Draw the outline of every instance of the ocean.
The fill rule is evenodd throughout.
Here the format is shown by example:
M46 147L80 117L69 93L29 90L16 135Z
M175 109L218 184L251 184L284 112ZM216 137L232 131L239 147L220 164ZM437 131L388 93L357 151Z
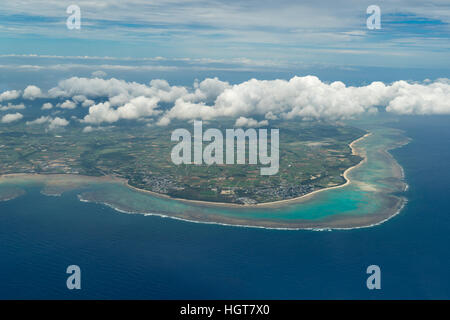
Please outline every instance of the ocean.
M404 130L412 142L391 152L403 168L409 188L403 195L408 201L400 213L384 223L368 228L326 231L260 229L188 222L155 216L121 213L102 204L80 202L75 191L66 193L58 197L42 195L37 187L29 186L26 194L9 201L0 202L0 299L311 299L450 299L450 203L449 190L450 172L447 167L450 162L450 116L424 117L403 117L391 126ZM81 269L81 290L68 290L66 286L66 267L77 264ZM381 268L381 290L368 290L366 284L366 267L376 264Z

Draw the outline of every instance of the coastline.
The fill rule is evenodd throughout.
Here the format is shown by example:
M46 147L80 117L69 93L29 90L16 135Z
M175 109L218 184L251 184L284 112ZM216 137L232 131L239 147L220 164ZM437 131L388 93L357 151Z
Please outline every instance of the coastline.
M253 204L243 204L194 200L173 197L147 190L138 188L131 185L127 179L109 175L105 176L89 176L74 174L59 174L19 173L15 173L0 175L0 181L6 179L22 178L29 179L39 179L45 176L50 176L53 178L61 178L60 184L78 184L89 183L89 181L120 182L128 188L138 192L148 194L157 197L170 200L178 201L184 203L205 206L237 208L277 208L287 204L299 203L308 199L321 192L333 189L345 187L351 183L351 179L349 178L349 174L353 169L357 168L367 161L366 155L356 150L354 144L373 134L370 131L349 144L353 155L357 155L363 158L360 162L353 166L346 169L341 175L345 180L345 182L341 184L316 190L298 197L268 202ZM60 194L63 192L48 192L44 189L42 194L55 196ZM80 181L67 180L67 177L72 177ZM58 181L52 181L53 184L57 184Z
M407 203L407 199L403 197L391 196L391 200L395 201L395 204L379 214L363 216L357 217L343 214L338 217L334 216L318 221L298 220L294 222L290 222L269 220L254 220L238 219L222 216L214 216L216 219L209 219L204 215L197 215L190 213L175 213L171 214L161 213L152 213L135 211L119 208L113 204L106 202L86 199L80 194L78 198L80 202L100 204L107 206L120 213L127 214L137 214L147 216L152 216L162 218L167 218L191 223L195 223L217 225L233 227L252 228L272 230L288 230L293 231L300 230L319 231L348 230L359 229L372 227L380 225L398 215Z
M126 179L113 176L92 177L73 174L28 174L24 173L0 175L0 183L5 180L13 183L22 178L26 181L44 182L44 187L56 188L62 188L61 193L97 182L111 182L122 185L128 189L155 197L192 205L191 209L176 211L162 211L147 209L135 209L125 206L118 202L93 198L82 194L77 195L81 202L91 202L105 205L112 208L118 212L130 214L141 214L147 216L155 216L196 223L214 224L227 226L285 230L310 230L314 231L337 230L346 230L370 227L379 225L400 213L407 202L406 198L387 192L384 196L385 205L382 209L370 214L356 215L345 213L338 213L318 219L301 219L287 220L263 217L258 218L236 217L226 215L212 214L196 209L195 205L204 209L210 208L259 209L281 208L289 204L300 203L320 192L332 189L341 188L352 183L350 176L351 171L365 163L368 159L367 152L364 148L355 147L356 143L373 134L369 132L349 144L353 154L363 156L362 160L354 166L347 168L342 175L347 181L341 185L320 189L300 197L273 202L249 205L209 202L195 200L179 199L145 190L139 189L129 185ZM404 186L408 185L402 180L404 176L403 169L388 151L407 144L410 140L405 140L378 151L387 156L389 161L392 165L393 178L397 178ZM356 179L353 183L359 183ZM46 181L49 176L53 177Z
M357 155L363 158L360 162L353 166L348 168L343 172L342 176L346 181L340 185L319 189L298 197L274 201L254 204L242 204L219 202L185 199L172 197L164 194L160 194L155 192L138 188L131 185L125 180L125 186L138 192L146 193L157 197L193 204L208 206L222 207L243 208L263 208L278 207L286 204L299 203L321 192L333 189L345 187L351 183L351 179L349 178L349 174L353 169L357 168L367 161L366 155L358 152L354 146L354 144L373 134L369 132L353 141L349 145L353 155Z

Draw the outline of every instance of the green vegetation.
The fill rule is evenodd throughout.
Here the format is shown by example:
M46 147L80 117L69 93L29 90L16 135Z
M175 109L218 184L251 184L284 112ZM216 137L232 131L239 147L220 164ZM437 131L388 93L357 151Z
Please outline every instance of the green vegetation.
M348 144L364 134L362 130L344 125L318 122L272 122L272 127L280 129L280 172L273 176L261 176L259 169L262 165L174 165L170 158L171 149L175 143L170 141L171 131L182 126L192 132L192 124L176 123L169 127L146 126L146 125L105 128L89 133L83 133L79 127L68 128L59 132L45 131L42 127L21 125L0 127L0 174L15 173L73 173L93 176L112 175L128 179L130 184L135 187L181 198L212 201L242 203L267 202L297 197L321 188L338 185L344 182L343 171L359 162L362 158L352 155ZM232 128L233 122L224 121L204 124L204 131L209 127L222 129Z

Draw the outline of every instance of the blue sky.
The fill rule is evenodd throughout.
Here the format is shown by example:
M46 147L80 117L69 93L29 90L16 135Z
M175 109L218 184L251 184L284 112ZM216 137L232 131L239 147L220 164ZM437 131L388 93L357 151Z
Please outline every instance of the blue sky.
M29 111L37 108L43 118L37 118L38 122L82 123L86 125L103 125L127 120L146 121L150 124L165 125L175 120L214 119L229 115L246 118L249 124L256 119L334 118L376 113L378 109L397 114L449 114L450 75L450 1L392 0L388 1L360 0L255 1L181 0L150 1L136 0L66 1L56 0L2 1L0 12L0 95L5 124L15 121L28 121ZM69 30L66 26L69 5L79 5L81 12L81 30ZM381 11L381 29L371 30L367 27L367 7L378 5ZM52 102L52 108L44 108L44 102ZM27 106L38 101L34 109Z
M450 62L450 2L446 0L424 1L364 1L359 0L339 1L248 1L176 0L154 1L131 0L87 1L36 0L32 1L3 1L0 10L0 67L26 71L36 71L32 67L51 65L54 73L77 68L79 75L93 71L80 69L79 65L109 66L108 74L131 72L146 64L145 71L157 75L166 72L169 79L176 68L185 73L194 70L201 76L219 75L234 71L248 75L258 74L269 77L265 72L271 72L273 76L315 72L320 75L323 70L332 70L335 78L341 75L339 70L348 71L346 77L351 78L352 70L361 70L360 75L372 71L379 77L393 68L418 71L418 78L446 76ZM381 30L369 30L366 26L366 10L369 5L378 5L381 10ZM81 30L66 29L67 8L72 3L81 8ZM402 77L409 77L407 71ZM117 66L129 66L122 69Z

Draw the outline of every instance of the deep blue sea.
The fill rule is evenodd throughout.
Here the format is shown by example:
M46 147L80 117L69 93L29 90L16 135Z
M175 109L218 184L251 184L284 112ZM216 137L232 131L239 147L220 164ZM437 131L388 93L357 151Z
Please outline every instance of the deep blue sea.
M450 298L450 117L406 117L394 126L403 129L413 142L392 152L405 171L406 180L410 187L406 194L408 203L401 213L385 223L371 228L342 231L282 231L199 224L152 216L123 214L103 205L79 202L74 192L58 197L42 196L37 189L29 189L27 194L14 200L0 203L0 299L103 299L371 299L385 299ZM66 267L73 264L80 266L82 273L82 289L69 291L66 287ZM381 267L381 290L368 290L366 286L366 268L373 264Z

